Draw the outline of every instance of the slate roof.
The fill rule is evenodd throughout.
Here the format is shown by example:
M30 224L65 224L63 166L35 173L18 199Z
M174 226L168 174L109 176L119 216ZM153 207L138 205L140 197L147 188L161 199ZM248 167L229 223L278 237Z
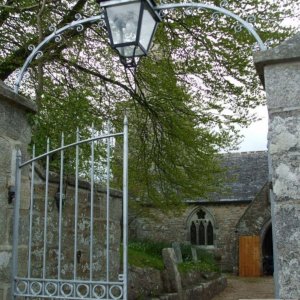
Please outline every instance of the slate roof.
M249 202L253 200L257 194L268 180L268 168L267 151L258 151L256 152L246 152L222 154L223 165L227 168L226 179L229 181L225 184L227 191L223 193L216 193L211 195L209 199L188 200L187 203L205 203L209 201L211 202L220 203Z

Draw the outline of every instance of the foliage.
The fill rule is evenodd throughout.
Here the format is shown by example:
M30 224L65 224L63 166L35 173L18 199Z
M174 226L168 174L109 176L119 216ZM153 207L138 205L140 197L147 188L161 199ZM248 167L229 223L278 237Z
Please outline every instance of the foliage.
M184 262L178 265L180 271L185 272L191 270L207 272L218 272L220 271L213 254L208 251L204 249L196 248L197 255L198 261L193 261L191 250L191 246L189 245L183 244L179 247L181 247L183 261Z
M220 270L216 264L213 260L206 260L206 257L195 262L191 261L189 261L178 264L178 268L180 272L185 273L189 272L189 271L208 272L220 272Z
M193 261L191 249L191 246L186 244L181 244L180 246L182 254L183 261L185 262L189 262Z
M106 121L110 120L115 131L121 129L125 110L129 116L130 134L130 193L142 203L165 207L181 204L182 199L207 196L210 192L222 188L222 174L216 155L220 149L230 150L238 140L237 124L247 125L253 118L248 111L264 101L259 83L252 64L251 49L254 40L247 32L235 33L233 20L221 16L214 22L211 12L204 10L192 15L183 16L179 11L174 10L166 15L157 32L153 49L149 56L141 60L135 72L124 71L115 54L108 45L108 39L104 29L89 25L81 32L70 30L63 35L60 43L51 42L44 50L41 58L33 61L21 88L22 93L36 101L39 112L33 119L33 140L40 155L45 149L45 138L49 135L51 147L58 147L61 130L66 133L66 142L75 141L75 131L78 126L85 138L89 136L92 122L99 132ZM21 66L30 52L27 46L39 44L50 32L48 26L55 23L59 29L74 19L77 12L84 16L97 15L99 8L94 1L80 0L0 0L0 79L12 85ZM286 0L282 6L279 1L253 0L228 1L228 9L245 18L251 14L256 13L256 28L263 40L270 39L275 45L291 34L292 30L281 25L283 19L298 13L296 0ZM121 169L117 145L113 155L114 187L121 188ZM220 0L209 0L209 4L220 5ZM72 173L72 160L69 165ZM89 154L86 150L86 160Z
M140 267L151 267L159 270L163 270L164 266L162 258L162 249L168 247L169 245L165 243L159 243L148 241L130 241L128 245L128 255L129 265Z
M143 241L136 240L132 240L134 241L130 241L130 248L138 250L148 254L152 256L159 257L161 258L162 256L162 249L169 247L170 247L170 243L162 242L156 242L148 240L141 240Z
M171 247L170 243L157 242L146 240L141 241L130 241L128 245L128 253L129 265L140 267L150 267L162 270L164 266L162 258L162 250L165 248ZM191 253L191 245L181 244L180 246L183 258L183 262L178 265L180 272L196 271L203 272L218 272L220 271L213 256L213 254L208 252L203 249L197 249L198 261L193 261Z

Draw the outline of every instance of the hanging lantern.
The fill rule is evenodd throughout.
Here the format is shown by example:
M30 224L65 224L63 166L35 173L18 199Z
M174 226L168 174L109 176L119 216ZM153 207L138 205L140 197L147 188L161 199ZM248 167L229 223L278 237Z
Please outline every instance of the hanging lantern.
M158 13L154 10L155 4L153 1L143 0L116 0L104 1L98 0L100 6L104 8L105 12L105 20L112 48L117 50L120 56L122 63L127 67L132 67L136 57L146 56L150 48L152 40L158 24L162 20Z

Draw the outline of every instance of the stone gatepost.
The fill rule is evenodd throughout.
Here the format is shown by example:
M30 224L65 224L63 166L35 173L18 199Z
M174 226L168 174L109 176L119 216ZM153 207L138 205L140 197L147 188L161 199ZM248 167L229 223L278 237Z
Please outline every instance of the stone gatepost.
M257 70L266 90L269 119L268 149L269 155L269 177L272 184L270 193L271 199L273 234L274 268L274 275L276 291L276 298L287 299L300 299L300 32L292 38L278 46L267 51L255 53L254 58Z
M34 104L24 97L17 95L0 80L0 299L10 299L11 272L12 258L12 235L13 213L15 174L15 163L17 150L20 150L26 160L28 147L31 137L31 129L28 120L28 113L32 113L36 112L36 108ZM28 205L21 203L22 212L20 213L25 217L28 213Z

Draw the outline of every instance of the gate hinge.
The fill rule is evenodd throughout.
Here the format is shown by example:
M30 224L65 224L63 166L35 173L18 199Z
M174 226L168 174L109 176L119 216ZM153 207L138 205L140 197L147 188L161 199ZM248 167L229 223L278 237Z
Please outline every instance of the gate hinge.
M12 204L14 199L15 199L15 186L9 186L8 189L8 204Z

